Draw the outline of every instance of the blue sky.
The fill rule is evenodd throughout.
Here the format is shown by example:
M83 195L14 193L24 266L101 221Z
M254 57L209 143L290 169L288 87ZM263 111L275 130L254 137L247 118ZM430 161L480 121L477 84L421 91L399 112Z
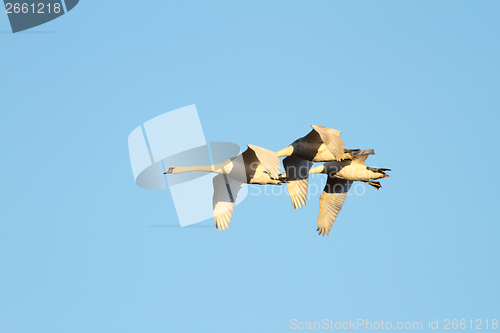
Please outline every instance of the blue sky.
M290 332L290 321L356 320L427 323L438 319L441 330L445 319L499 320L499 271L498 138L500 92L500 3L491 1L366 1L184 2L112 3L82 1L68 14L24 33L11 34L7 15L0 16L1 63L0 100L3 129L0 133L3 181L1 189L0 260L0 332ZM393 170L380 191L368 187L362 196L349 196L328 238L315 233L319 196L311 196L305 209L295 212L287 196L250 196L236 208L229 230L221 233L214 228L157 228L150 225L179 223L168 191L141 189L135 185L128 155L127 137L134 128L159 114L196 103L207 141L229 141L244 146L249 143L277 150L309 132L311 123L339 129L348 148L376 149L366 164ZM318 184L325 181L319 174L311 182Z

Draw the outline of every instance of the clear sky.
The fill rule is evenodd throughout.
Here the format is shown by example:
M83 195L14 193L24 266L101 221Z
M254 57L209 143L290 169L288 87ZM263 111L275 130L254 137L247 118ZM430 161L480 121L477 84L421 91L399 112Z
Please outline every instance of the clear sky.
M291 332L291 322L323 321L422 322L425 331L429 320L438 321L440 331L445 319L486 320L500 319L498 128L500 120L500 1L242 1L210 2L201 1L95 2L82 0L69 14L23 33L11 34L7 15L0 15L0 103L2 127L0 152L2 168L0 243L0 332ZM228 141L243 146L250 143L276 151L309 132L311 123L339 129L348 148L376 149L366 164L393 170L380 191L365 186L364 194L349 196L328 238L316 234L319 195L313 195L303 210L294 212L288 196L250 196L236 207L229 230L219 233L210 220L200 223L208 227L166 228L150 226L178 224L169 190L143 190L134 184L126 138L135 127L159 114L196 103L207 141ZM324 176L316 175L312 184L324 182Z

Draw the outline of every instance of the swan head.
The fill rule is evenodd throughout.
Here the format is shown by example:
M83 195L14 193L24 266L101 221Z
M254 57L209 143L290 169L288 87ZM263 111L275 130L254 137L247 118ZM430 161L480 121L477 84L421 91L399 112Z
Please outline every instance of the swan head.
M165 172L163 173L165 174L173 174L175 169L175 167L171 167Z

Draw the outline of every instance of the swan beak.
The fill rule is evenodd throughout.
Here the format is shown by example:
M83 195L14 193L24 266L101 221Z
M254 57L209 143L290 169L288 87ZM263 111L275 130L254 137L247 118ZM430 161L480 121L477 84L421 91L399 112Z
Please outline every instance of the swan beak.
M175 168L171 167L165 172L163 173L165 174L172 174L174 169Z

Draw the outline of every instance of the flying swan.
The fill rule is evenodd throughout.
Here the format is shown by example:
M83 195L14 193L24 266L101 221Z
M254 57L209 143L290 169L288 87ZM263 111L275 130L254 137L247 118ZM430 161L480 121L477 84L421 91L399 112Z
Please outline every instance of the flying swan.
M365 166L365 162L368 156L375 153L371 148L370 150L357 150L353 156L352 160L345 160L328 162L310 169L309 174L320 173L328 174L328 178L324 189L320 197L320 206L317 231L324 236L325 232L328 235L334 222L344 203L348 192L351 186L354 181L362 181L378 189L381 188L380 182L373 180L389 177L385 172L391 170L382 168L378 169Z
M193 171L201 171L218 173L213 179L213 186L214 190L213 201L213 210L215 225L219 230L225 230L228 226L230 222L238 193L244 184L261 184L259 185L272 184L277 185L283 183L283 179L278 177L278 173L280 169L280 161L275 152L264 148L249 144L247 150L238 156L229 159L221 163L212 165L204 165L184 167L180 166L172 166L163 174L176 174Z
M312 162L316 162L341 161L351 157L350 150L345 150L343 141L340 137L341 131L326 127L315 125L310 125L313 129L309 134L295 141L290 145L276 152L278 157L288 156L282 161L285 169L287 188L294 208L299 209L306 205L306 200L308 189L308 179L309 171L313 164Z

